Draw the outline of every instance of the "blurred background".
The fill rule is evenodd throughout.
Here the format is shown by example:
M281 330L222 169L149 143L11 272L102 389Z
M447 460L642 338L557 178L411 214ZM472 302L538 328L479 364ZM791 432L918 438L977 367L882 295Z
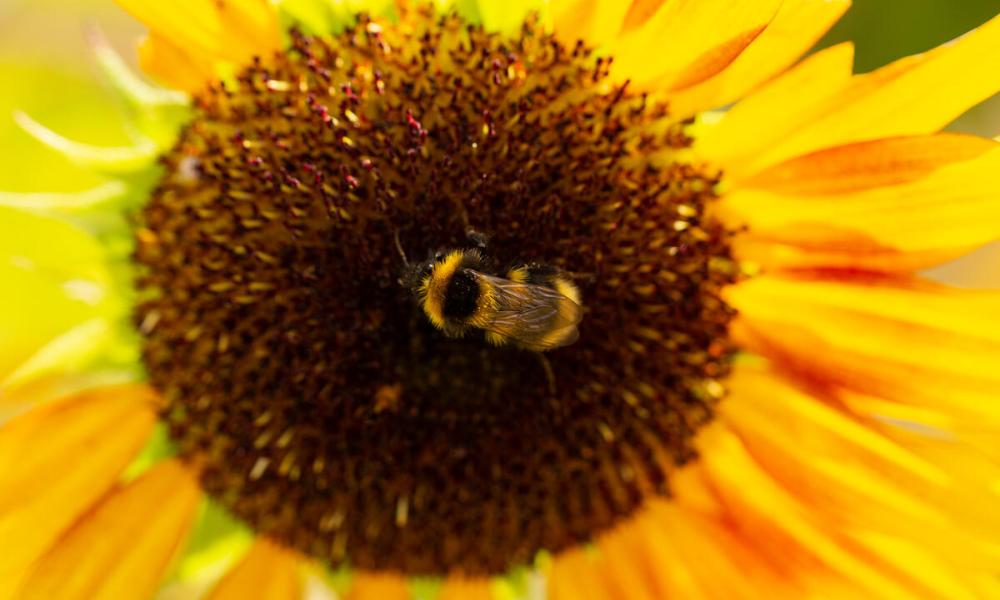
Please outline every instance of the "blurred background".
M6 84L0 98L0 151L5 159L0 174L0 191L64 191L84 189L98 183L93 176L74 167L23 133L9 117L15 109L25 109L41 122L72 138L97 144L119 144L129 142L112 95L103 85L87 44L88 32L97 26L123 55L134 61L134 44L143 29L110 0L0 0L0 77ZM1000 0L854 0L853 7L818 46L823 47L851 39L856 43L856 72L866 72L900 57L929 49L972 29L1000 12ZM966 286L1000 285L1000 245L996 245L933 272L933 276ZM1000 135L1000 95L961 118L951 129L992 137ZM998 65L981 65L994 70Z

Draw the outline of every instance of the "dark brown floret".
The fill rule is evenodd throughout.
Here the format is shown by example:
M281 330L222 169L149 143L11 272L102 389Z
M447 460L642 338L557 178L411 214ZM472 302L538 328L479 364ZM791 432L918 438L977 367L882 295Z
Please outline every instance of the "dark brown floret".
M712 417L728 367L727 325L732 314L718 294L732 279L728 231L705 214L717 175L666 157L689 144L681 124L670 124L665 106L608 81L608 63L582 46L567 47L528 24L512 39L420 12L404 15L397 26L365 21L334 39L295 36L292 49L244 70L236 87L217 86L196 98L197 115L166 160L167 175L142 213L136 258L143 268L138 316L150 380L168 402L163 416L183 455L200 457L205 489L251 526L332 564L420 573L494 574L530 561L539 550L556 551L584 542L633 513L648 496L667 494L669 472L693 457L692 435ZM437 248L462 246L469 227L487 234L499 264L540 261L574 274L586 309L577 344L548 353L553 382L537 355L468 339L447 339L430 325L398 280L403 266L393 237L418 261Z

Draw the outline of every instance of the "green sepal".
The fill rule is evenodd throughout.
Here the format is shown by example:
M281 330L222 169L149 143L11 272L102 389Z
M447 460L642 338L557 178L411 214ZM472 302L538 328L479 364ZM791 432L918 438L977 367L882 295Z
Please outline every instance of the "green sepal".
M150 167L159 155L159 149L152 139L144 137L138 138L132 146L96 146L70 140L39 123L23 112L15 112L14 117L16 123L27 133L43 144L59 153L75 164L96 173L115 174L135 172Z
M125 100L129 113L130 124L138 131L140 136L151 140L160 151L168 149L175 141L179 127L191 117L190 98L182 92L162 88L149 84L130 68L122 57L116 52L99 32L95 31L91 36L91 45L97 62L108 81L121 99Z
M412 600L436 600L440 592L443 585L443 580L438 577L415 577L409 580L408 585L410 596Z

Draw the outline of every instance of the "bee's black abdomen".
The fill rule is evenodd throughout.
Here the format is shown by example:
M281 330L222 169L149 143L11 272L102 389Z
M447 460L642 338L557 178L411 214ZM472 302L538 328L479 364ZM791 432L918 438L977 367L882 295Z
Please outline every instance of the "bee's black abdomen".
M451 319L461 319L469 317L475 312L480 292L480 286L474 274L468 270L460 269L454 273L446 287L442 311L445 317Z

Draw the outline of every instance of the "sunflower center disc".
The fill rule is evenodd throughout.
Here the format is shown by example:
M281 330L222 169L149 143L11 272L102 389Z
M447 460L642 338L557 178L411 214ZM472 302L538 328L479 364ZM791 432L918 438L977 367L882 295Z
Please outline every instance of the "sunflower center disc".
M718 294L733 278L726 230L705 215L716 174L668 158L689 143L682 125L669 122L666 106L610 82L607 63L579 44L568 48L529 22L512 38L417 10L384 27L365 19L339 37L315 38L294 34L290 50L243 70L236 86L216 87L196 97L196 116L166 159L167 174L141 215L136 259L142 266L138 315L149 378L168 403L162 415L183 456L197 457L205 490L253 527L328 563L417 574L495 574L531 561L540 550L556 551L586 541L636 510L647 496L668 493L668 472L693 457L692 435L710 419L728 369L727 325L732 313ZM398 281L403 264L393 238L416 260L439 248L464 246L467 226L487 234L497 261L543 261L570 272L581 289L585 311L578 343L546 354L552 377L536 353L491 347L476 339L446 339L431 326Z

